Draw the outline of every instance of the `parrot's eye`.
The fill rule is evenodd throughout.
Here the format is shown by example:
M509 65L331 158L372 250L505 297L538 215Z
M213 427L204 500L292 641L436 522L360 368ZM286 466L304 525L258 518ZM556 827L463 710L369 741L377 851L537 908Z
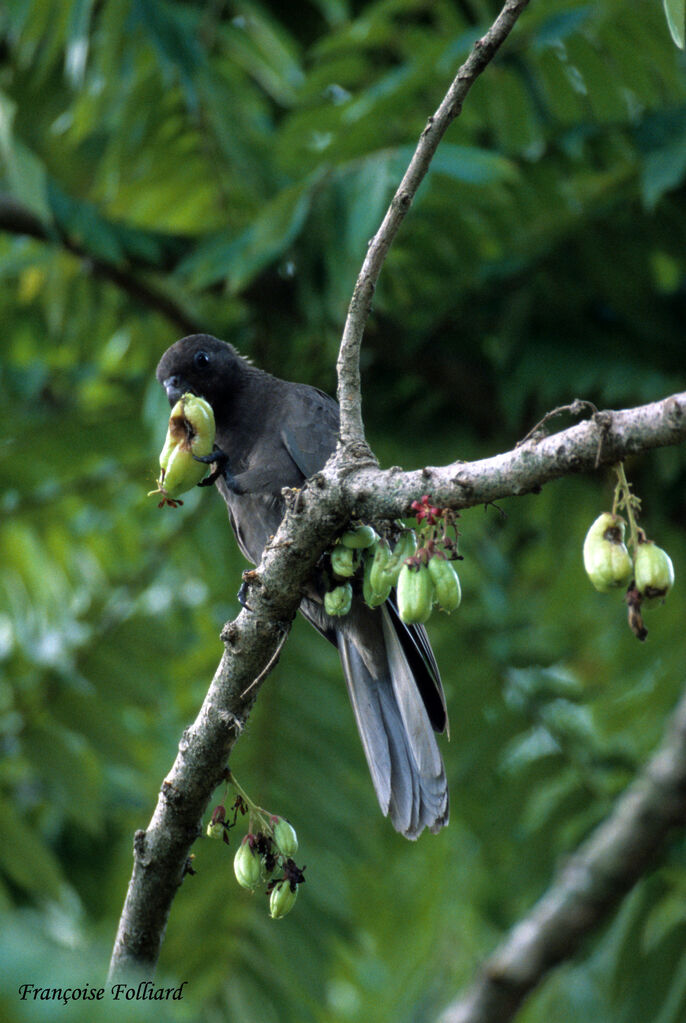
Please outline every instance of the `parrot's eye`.
M205 351L201 350L196 352L193 360L196 367L200 369L204 369L208 367L210 363L210 357Z

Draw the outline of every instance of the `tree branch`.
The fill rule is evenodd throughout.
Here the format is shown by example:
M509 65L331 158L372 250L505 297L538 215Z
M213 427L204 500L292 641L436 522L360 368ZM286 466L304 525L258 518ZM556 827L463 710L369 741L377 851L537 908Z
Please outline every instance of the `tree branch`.
M456 461L444 467L428 467L408 473L397 468L381 471L362 467L349 482L354 494L356 516L367 520L382 519L408 515L412 501L420 494L429 492L435 503L457 510L491 502L505 497L537 492L543 484L570 474L592 471L600 466L613 464L633 454L686 441L686 391L653 403L627 410L598 412L591 419L544 438L535 435L508 452L470 463Z
M134 866L110 964L110 978L154 970L173 898L184 876L190 849L199 832L200 820L263 681L277 660L278 650L296 612L306 580L321 554L333 541L351 516L353 493L343 482L360 467L344 450L332 457L324 470L309 481L291 511L287 513L270 548L266 549L257 571L251 574L249 606L221 632L226 648L196 722L184 733L173 768L163 785L148 831L136 833L134 844ZM483 39L477 41L434 117L430 118L407 172L368 253L356 286L344 331L339 358L339 394L342 408L341 435L345 447L356 440L364 444L359 385L359 346L381 264L444 133L457 114L472 83L491 60L529 0L506 0L503 10ZM40 238L48 233L34 217L31 223L24 221L22 230ZM73 251L78 251L72 243L63 242ZM102 268L111 276L112 267ZM6 210L6 224L12 220Z
M184 732L174 764L162 786L154 814L146 831L137 832L134 841L134 865L111 959L109 977L111 981L136 974L150 976L154 971L172 902L185 873L191 847L200 833L201 819L214 789L222 780L229 755L244 726L261 685L277 660L277 652L294 618L304 587L319 557L350 516L349 503L335 481L335 466L317 475L296 503L291 493L291 508L270 545L266 547L260 567L250 575L248 605L233 622L226 624L221 635L225 649L196 721Z
M59 244L74 256L82 260L84 267L94 276L115 284L137 302L163 315L174 325L187 333L201 332L203 326L176 301L158 289L142 280L127 265L119 265L92 254L82 245L70 238L66 232L57 225L49 225L7 193L0 193L0 231L28 236L44 242Z
M284 491L289 507L275 537L249 581L249 607L222 631L225 649L206 698L194 724L184 733L175 762L163 785L149 829L137 833L134 845L134 867L111 961L111 979L154 969L174 895L181 883L192 844L199 835L201 819L213 791L220 781L230 754L300 602L302 591L320 555L333 543L353 514L382 511L383 517L395 518L407 512L410 502L430 486L442 503L458 508L538 490L545 483L564 474L594 468L599 449L603 460L615 461L627 455L686 440L686 393L624 412L599 413L591 420L539 441L531 440L510 452L475 463L456 462L447 467L407 473L359 468L352 454L342 449L304 486L296 501L292 491Z
M465 98L475 80L488 65L514 26L529 0L506 0L498 17L486 34L475 42L468 58L462 65L438 109L428 120L409 165L387 211L380 227L370 244L353 292L344 329L337 363L338 379L338 398L341 411L340 437L343 444L365 444L365 437L362 417L359 363L360 347L376 284L387 253L429 167L434 154L447 129L460 113Z
M686 693L672 718L662 745L617 803L615 809L567 864L558 878L527 916L520 921L482 968L480 975L471 989L442 1015L440 1023L505 1023L512 1019L522 1001L552 967L573 956L583 939L595 929L619 903L656 859L671 829L686 824Z
M200 833L200 821L262 684L274 664L297 609L306 582L321 554L330 546L354 512L367 520L405 515L412 501L428 489L438 503L459 508L538 490L546 481L661 445L674 444L686 438L686 394L626 412L596 414L592 420L547 438L533 437L513 451L471 465L461 462L411 473L371 469L354 448L366 451L360 399L359 349L376 282L388 250L447 127L458 114L468 90L509 33L528 0L507 0L495 24L475 46L433 118L429 119L414 156L380 228L370 246L351 301L338 360L342 445L323 470L305 484L296 502L285 492L289 508L272 544L265 550L261 564L250 576L249 607L222 631L225 649L206 698L194 724L183 735L176 760L163 785L149 828L135 834L134 867L110 965L110 979L154 971L173 898L185 875L191 846ZM535 979L535 971L516 981L524 994L529 975ZM654 832L662 834L667 826L661 817ZM507 971L509 959L502 953L500 970Z

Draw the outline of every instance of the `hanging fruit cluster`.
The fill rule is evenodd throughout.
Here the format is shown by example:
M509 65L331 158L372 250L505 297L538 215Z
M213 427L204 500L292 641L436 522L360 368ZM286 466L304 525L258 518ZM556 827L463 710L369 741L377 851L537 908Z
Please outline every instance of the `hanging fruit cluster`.
M165 443L159 457L160 471L156 490L149 492L148 496L163 495L158 507L166 505L173 507L183 504L179 496L195 487L207 472L207 465L195 457L209 455L214 448L215 432L215 421L212 408L207 401L188 392L177 401L171 412Z
M229 780L238 793L232 807L233 819L228 821L224 804L216 805L206 831L208 837L222 840L229 845L228 831L236 825L238 814L248 814L249 824L248 832L243 838L234 856L234 873L240 886L252 892L264 885L269 898L269 910L271 918L278 919L288 914L295 904L299 885L305 882L304 867L298 867L293 858L298 851L298 840L295 830L288 821L257 806L231 775Z
M619 463L615 468L617 479L612 511L602 513L589 528L583 544L583 559L586 572L595 588L602 593L625 587L629 626L641 641L648 636L641 613L643 607L650 607L663 603L674 582L674 572L672 562L668 554L647 537L645 531L637 526L641 500L631 492L631 487L626 478L623 464ZM627 521L629 526L629 536L625 544ZM620 511L626 512L626 520L620 515Z
M456 609L461 602L461 585L453 563L461 558L457 551L456 515L451 510L434 507L428 494L411 505L416 514L417 531L400 527L393 544L389 538L379 536L370 525L362 525L343 533L329 555L329 587L324 599L325 609L329 615L342 616L350 611L355 579L362 575L362 594L365 601L372 608L383 605L396 587L398 609L401 619L408 624L425 623L435 605L448 614Z

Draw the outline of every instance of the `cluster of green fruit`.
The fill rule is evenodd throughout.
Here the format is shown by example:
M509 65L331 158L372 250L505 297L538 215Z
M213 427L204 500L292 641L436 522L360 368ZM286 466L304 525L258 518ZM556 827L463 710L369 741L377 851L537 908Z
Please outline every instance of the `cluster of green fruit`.
M584 567L594 587L602 593L626 586L625 601L627 606L629 627L639 640L645 640L648 633L642 618L642 609L663 603L674 582L674 569L669 555L646 536L645 531L637 526L637 522L641 509L641 499L632 492L632 485L628 482L623 463L619 461L614 467L616 479L612 511L602 513L589 528L583 544ZM627 523L619 511L626 512L629 528L628 546L632 549L633 557L624 541Z
M350 611L353 593L353 577L362 575L362 594L365 601L372 608L382 605L396 587L399 616L408 624L425 623L429 617L434 605L449 613L456 609L461 601L461 585L453 564L458 558L455 540L447 532L454 524L454 516L446 509L439 509L430 505L427 495L411 506L416 510L420 536L410 529L403 529L393 545L368 525L362 525L347 531L340 537L329 556L333 585L324 596L325 611L332 616L344 616Z
M257 810L260 823L259 831L249 830L236 851L233 864L236 878L241 887L253 892L261 885L265 885L269 900L269 912L273 919L282 918L290 912L296 902L298 885L305 882L303 870L297 866L293 858L298 850L298 840L295 830L287 820L276 815L267 815L259 808L252 806L250 811ZM224 840L228 845L228 829L234 825L226 822L224 806L216 807L206 831L207 837ZM236 805L242 807L243 801L240 796Z
M637 539L633 560L624 541L626 522L619 514L604 512L591 525L584 541L583 550L584 567L594 587L601 592L608 592L613 589L628 586L633 578L633 584L647 607L662 601L672 587L674 580L674 569L669 555L652 541L647 539L642 530L637 530Z
M649 633L643 622L642 609L663 603L674 582L674 571L672 561L667 553L646 537L645 532L636 526L633 511L628 504L631 532L629 541L633 550L633 559L624 541L626 522L617 512L603 512L591 526L584 541L583 550L584 567L594 587L601 592L608 592L614 589L626 587L625 599L628 611L628 624L635 636L643 642Z
M175 507L181 504L180 495L190 490L199 483L207 471L207 465L196 458L209 455L213 451L216 430L213 410L207 401L188 392L177 401L171 412L165 442L159 457L160 471L156 490L149 492L148 496L163 495L158 507L166 506Z

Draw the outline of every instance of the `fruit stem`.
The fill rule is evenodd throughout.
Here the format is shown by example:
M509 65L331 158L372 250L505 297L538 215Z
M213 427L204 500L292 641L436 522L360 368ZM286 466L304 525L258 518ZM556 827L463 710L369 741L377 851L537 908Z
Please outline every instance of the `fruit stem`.
M620 509L626 512L629 524L630 536L628 543L632 546L634 553L638 550L639 542L639 531L636 518L640 505L640 499L631 493L631 485L628 481L625 472L623 462L619 461L614 467L617 477L612 511L615 515Z
M232 771L230 782L248 807L249 815L249 830L253 832L253 818L255 817L259 820L260 828L266 829L270 834L272 829L269 823L270 814L263 808L253 802L247 793L237 781Z

